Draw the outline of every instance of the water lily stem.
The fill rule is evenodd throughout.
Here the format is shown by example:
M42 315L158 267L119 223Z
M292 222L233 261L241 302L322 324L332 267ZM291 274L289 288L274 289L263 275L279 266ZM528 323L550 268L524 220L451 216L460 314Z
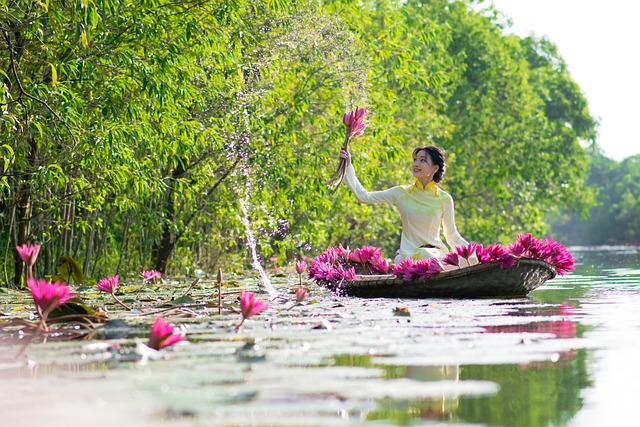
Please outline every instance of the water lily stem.
M130 311L132 310L131 307L128 306L121 301L115 294L116 293L113 293L111 294L115 301L120 305L126 309Z
M193 282L191 284L184 294L183 296L187 296L195 285L201 280L199 278L195 278L197 279Z
M37 306L37 312L39 316L40 320L40 324L39 329L44 332L48 332L48 326L46 322L46 320L48 316L48 312L43 312L39 306Z
M222 304L221 299L221 295L222 275L222 271L220 267L218 270L217 278L218 296L218 313L220 316L221 312Z

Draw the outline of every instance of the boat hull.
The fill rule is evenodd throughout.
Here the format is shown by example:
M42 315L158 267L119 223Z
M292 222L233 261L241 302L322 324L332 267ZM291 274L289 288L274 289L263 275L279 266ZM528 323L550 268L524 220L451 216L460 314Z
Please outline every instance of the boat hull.
M532 259L520 259L514 266L501 269L497 263L479 264L451 271L441 273L425 281L405 281L394 275L364 276L358 276L357 280L343 282L339 288L341 293L345 295L366 298L499 298L522 297L557 275L555 269L549 264L543 261Z

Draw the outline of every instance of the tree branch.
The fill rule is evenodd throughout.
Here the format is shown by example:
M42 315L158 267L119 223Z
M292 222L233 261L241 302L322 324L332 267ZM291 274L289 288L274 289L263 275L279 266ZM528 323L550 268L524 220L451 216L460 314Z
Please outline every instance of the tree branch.
M13 44L10 37L8 33L3 31L3 36L8 47L10 59L10 64L12 73L15 79L21 94L34 101L42 105L59 121L63 124L69 133L73 141L76 142L76 138L71 129L68 123L61 118L58 114L46 101L42 100L35 96L27 92L24 88L17 72L13 48Z

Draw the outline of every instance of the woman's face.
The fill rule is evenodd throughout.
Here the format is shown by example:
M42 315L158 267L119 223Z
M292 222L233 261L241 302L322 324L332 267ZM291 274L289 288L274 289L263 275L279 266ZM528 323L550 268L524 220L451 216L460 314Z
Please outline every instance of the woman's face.
M430 181L438 170L439 166L433 162L431 158L428 154L426 150L420 150L416 155L412 164L412 168L413 176L419 179L424 183Z

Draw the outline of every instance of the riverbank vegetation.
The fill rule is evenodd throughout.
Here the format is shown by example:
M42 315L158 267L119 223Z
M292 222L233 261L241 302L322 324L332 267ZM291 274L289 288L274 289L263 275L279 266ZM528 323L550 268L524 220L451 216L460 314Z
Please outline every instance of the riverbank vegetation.
M0 246L3 250L0 283L22 285L23 265L14 248L25 243L42 244L36 278L55 273L60 259L82 271L87 280L154 269L163 273L203 271L250 265L246 236L253 233L261 259L280 265L335 244L381 246L390 257L399 241L399 217L392 207L360 205L344 186L332 195L325 185L338 164L338 152L343 137L342 114L358 105L367 109L366 134L354 141L351 149L361 181L372 190L410 181L410 153L415 146L433 143L446 149L449 167L442 186L454 196L458 226L465 238L485 244L512 241L518 233L544 234L549 213L561 209L585 214L596 198L586 183L589 155L585 147L595 144L595 125L586 101L551 40L504 35L505 19L489 6L473 1L218 0L214 1L102 0L81 2L9 0L1 3L0 84Z
M597 193L596 204L590 208L587 216L581 216L571 211L561 211L552 216L551 221L553 234L563 241L569 241L576 245L640 245L640 155L631 156L619 162L608 158L598 151L591 154L590 171L586 184Z

